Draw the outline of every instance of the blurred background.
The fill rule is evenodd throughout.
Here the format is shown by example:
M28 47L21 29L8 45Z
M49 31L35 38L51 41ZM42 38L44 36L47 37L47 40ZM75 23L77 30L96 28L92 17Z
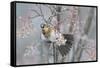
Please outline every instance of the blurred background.
M17 14L16 21L17 31L16 31L17 39L16 43L17 55L17 65L21 65L36 64L54 63L53 52L53 47L48 44L49 43L44 42L41 38L41 30L40 26L42 23L46 23L51 24L57 28L63 34L72 34L74 38L74 42L72 47L68 54L64 57L64 60L62 60L62 56L61 56L58 51L58 58L56 62L57 63L68 62L72 62L89 61L95 61L96 59L96 8L94 7L88 7L76 6L72 6L54 5L50 5L44 4L46 5L40 4L35 4L21 3L17 3L16 10L16 16Z

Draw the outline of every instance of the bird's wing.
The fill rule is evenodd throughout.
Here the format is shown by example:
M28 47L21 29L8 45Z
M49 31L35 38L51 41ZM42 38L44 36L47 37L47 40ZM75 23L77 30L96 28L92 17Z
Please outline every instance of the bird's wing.
M68 53L69 53L70 50L72 46L74 40L73 35L69 34L63 34L64 38L67 39L66 43L67 44L58 46L58 48L62 56L64 56Z

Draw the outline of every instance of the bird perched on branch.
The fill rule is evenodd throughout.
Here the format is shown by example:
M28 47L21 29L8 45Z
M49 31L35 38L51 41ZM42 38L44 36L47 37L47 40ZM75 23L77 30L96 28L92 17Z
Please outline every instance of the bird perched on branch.
M63 34L58 31L56 30L58 29L56 29L52 26L50 24L44 23L46 24L41 24L42 35L42 39L50 42L51 43L56 43L54 44L58 46L57 47L62 56L65 56L70 50L72 46L73 42L73 35L69 34Z

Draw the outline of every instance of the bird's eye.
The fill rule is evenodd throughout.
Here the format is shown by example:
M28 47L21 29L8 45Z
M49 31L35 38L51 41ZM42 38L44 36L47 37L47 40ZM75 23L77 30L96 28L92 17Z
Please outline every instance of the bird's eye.
M44 24L41 24L40 27L43 28L44 28Z

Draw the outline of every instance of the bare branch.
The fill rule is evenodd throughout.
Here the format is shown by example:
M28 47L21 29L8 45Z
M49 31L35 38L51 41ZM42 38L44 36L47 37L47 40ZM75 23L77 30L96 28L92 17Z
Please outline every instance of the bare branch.
M32 11L36 13L38 15L40 15L39 11L38 13L37 10L32 9Z
M29 17L29 19L31 19L36 18L42 16L40 15L36 15L32 17Z
M55 15L52 15L48 18L48 22L51 23L51 22L53 18L53 17L57 16L56 13Z
M47 6L45 6L49 8L51 12L51 16L49 16L47 20L49 24L53 25L51 23L51 22L54 16L56 16L56 12L55 14L56 8L55 9L53 5L52 7L48 5Z
M47 23L47 21L44 17L41 7L41 4L39 7L41 14L42 19L46 22L44 23Z
M56 7L54 6L52 6L55 11L56 9Z
M47 6L50 10L52 15L54 12L54 10L50 7L52 6L47 5L46 8Z

